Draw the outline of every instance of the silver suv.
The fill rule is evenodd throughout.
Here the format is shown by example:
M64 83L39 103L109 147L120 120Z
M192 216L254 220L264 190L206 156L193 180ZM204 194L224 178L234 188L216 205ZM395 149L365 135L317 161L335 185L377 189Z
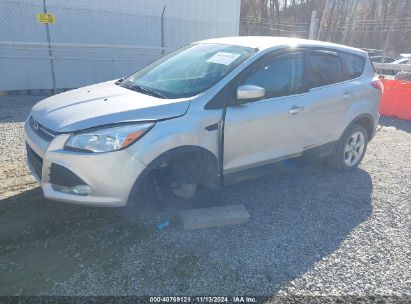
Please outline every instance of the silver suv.
M299 159L327 158L331 166L341 171L352 170L358 166L365 154L368 142L373 136L379 117L378 111L382 88L366 52L346 46L316 41L274 37L233 37L207 40L188 45L162 58L128 77L77 89L42 100L33 107L25 125L28 165L43 190L45 197L55 200L97 206L121 206L138 198L138 191L154 185L179 197L192 197L198 185L215 188L270 170L270 165L283 160L291 161Z

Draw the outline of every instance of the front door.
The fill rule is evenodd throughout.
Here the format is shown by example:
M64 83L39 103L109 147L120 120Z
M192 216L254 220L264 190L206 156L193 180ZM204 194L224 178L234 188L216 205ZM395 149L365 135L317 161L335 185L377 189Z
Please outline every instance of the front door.
M304 81L304 51L294 50L268 58L257 63L242 76L236 85L253 85L263 87L265 91L265 96L258 100L239 105L229 106L226 111L224 133L224 174L269 163L280 159L299 155L303 149L303 142L301 136L301 130L304 126L300 118L305 110L305 101L307 97Z

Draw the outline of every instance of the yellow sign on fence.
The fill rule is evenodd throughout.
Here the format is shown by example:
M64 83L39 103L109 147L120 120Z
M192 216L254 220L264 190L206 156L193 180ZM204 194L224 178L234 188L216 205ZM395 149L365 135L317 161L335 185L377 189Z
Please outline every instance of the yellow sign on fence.
M38 15L37 13L37 21L40 23L50 24L48 23L54 24L56 20L56 17L54 15L50 14L43 13L39 13Z

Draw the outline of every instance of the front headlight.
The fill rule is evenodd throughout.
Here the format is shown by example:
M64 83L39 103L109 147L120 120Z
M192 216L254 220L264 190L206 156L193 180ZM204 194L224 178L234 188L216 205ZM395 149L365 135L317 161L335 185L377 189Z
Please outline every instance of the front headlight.
M150 123L125 124L114 126L91 130L71 135L65 144L65 148L80 150L91 152L108 152L123 149L130 145L140 138L152 128L155 124L150 122Z

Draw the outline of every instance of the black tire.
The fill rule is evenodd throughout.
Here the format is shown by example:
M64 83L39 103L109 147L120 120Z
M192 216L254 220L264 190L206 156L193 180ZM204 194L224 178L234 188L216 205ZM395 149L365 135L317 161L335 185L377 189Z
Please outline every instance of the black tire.
M369 138L367 131L362 125L354 124L348 128L341 137L337 144L335 153L329 157L328 162L329 166L336 170L340 171L345 172L353 170L357 168L361 162L366 152L367 147ZM351 147L353 151L346 151L349 145L349 140L352 144L353 136L358 135L358 132L362 134L363 139L364 143L362 149L354 148L355 144ZM350 161L350 154L352 157L352 164Z

